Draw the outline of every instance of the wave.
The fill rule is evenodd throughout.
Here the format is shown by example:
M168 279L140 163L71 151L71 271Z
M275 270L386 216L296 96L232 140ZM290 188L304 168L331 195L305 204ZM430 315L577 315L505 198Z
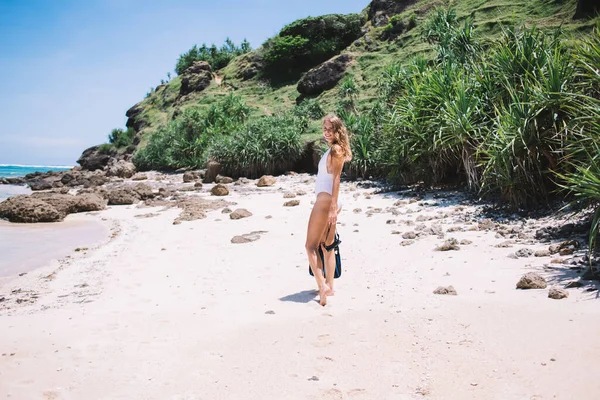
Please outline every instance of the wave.
M29 165L9 164L0 164L0 167L7 167L28 168L56 168L67 169L72 168L75 166L73 165Z

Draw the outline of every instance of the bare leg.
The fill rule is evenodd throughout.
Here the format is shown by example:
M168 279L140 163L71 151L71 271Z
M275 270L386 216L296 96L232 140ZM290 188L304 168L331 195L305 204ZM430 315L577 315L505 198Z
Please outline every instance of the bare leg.
M336 263L334 250L328 251L322 246L322 252L323 250L325 264L326 274L326 284L329 286L330 290L328 294L330 296L334 295L334 291L333 287L334 283L334 278ZM329 236L321 240L326 244L331 244L334 240L336 231L336 227L334 226L330 229ZM341 211L341 207L338 211L338 216Z
M326 282L321 268L319 268L319 261L318 248L322 237L326 228L329 208L331 200L331 196L325 193L320 193L317 197L309 220L306 243L305 247L307 252L308 260L319 289L320 303L322 306L326 305L326 297L330 289Z

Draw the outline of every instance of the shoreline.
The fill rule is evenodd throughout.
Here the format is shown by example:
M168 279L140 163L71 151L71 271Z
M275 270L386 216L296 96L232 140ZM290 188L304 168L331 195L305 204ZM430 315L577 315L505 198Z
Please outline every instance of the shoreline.
M243 180L225 185L230 191L226 197L211 196L212 183L194 191L174 189L193 187L193 183L182 184L182 173L166 176L155 174L145 183L172 188L178 202L195 199L194 207L205 215L190 222L180 217L191 210L167 205L162 200L115 206L83 216L110 225L111 239L85 253L80 251L0 286L0 353L6 353L0 359L0 397L94 398L216 398L281 399L282 387L291 399L412 398L448 399L497 398L505 399L586 397L600 389L589 366L600 354L594 335L600 328L600 311L597 306L598 284L590 280L567 290L570 296L561 300L548 299L549 287L564 286L579 276L571 261L580 257L581 249L571 256L533 255L564 239L535 240L536 232L546 225L564 225L560 218L519 218L501 223L481 217L484 206L471 204L456 190L422 194L390 192L377 194L378 187L342 181L340 194L345 206L339 218L343 275L335 282L336 292L325 307L318 306L314 279L308 273L304 245L306 226L313 202L314 176L303 174L276 177L274 186L256 187L256 180ZM527 272L536 272L547 280L547 289L516 290L515 283ZM443 251L434 250L453 237L459 242L459 250ZM433 294L439 286L454 286L457 296ZM234 220L229 212L244 208L253 215ZM526 257L510 257L524 248L531 250ZM299 205L283 206L294 199Z
M107 241L110 235L109 229L104 223L89 215L76 214L67 216L64 222L52 223L40 223L32 224L12 223L5 221L0 221L0 235L3 239L0 243L0 253L5 255L0 261L0 279L6 279L32 272L49 264L53 261L69 256L75 251L86 251Z

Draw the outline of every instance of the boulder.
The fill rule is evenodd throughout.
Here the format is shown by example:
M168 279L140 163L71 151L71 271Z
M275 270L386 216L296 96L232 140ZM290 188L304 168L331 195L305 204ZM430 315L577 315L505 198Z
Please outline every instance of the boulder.
M292 207L299 206L300 202L299 200L291 200L284 203L285 208L286 207Z
M402 12L409 6L416 3L418 0L372 0L369 7L368 18L372 23L373 26L378 27L387 25L390 17Z
M136 104L126 111L126 118L127 116L126 127L129 128L133 128L137 132L143 129L146 125L146 121L142 118L141 119L141 114L144 109L140 102Z
M437 251L456 251L461 249L458 245L458 241L454 238L450 238L440 246L435 249Z
M50 205L60 213L65 215L73 213L95 211L99 211L105 209L107 201L97 194L88 193L80 194L75 196L67 194L57 193L33 193L30 197L41 200Z
M53 182L48 179L40 179L42 180L32 181L28 183L28 184L32 191L36 191L52 189L53 187Z
M211 194L215 196L225 196L229 194L229 191L227 187L221 184L216 184L211 190Z
M561 299L566 298L569 296L569 292L566 290L561 288L553 287L549 289L548 297L554 299Z
M193 171L186 171L183 175L183 182L186 183L197 181L199 178L199 174Z
M25 195L19 195L11 197L0 204L0 218L9 220L10 222L25 223L50 222L62 221L66 214L60 212L54 207L43 200Z
M257 186L260 187L265 187L274 185L276 181L274 177L270 175L265 175L261 177L257 183Z
M317 95L334 87L342 78L352 58L349 54L342 54L330 60L329 60L310 70L302 77L298 83L297 88L298 92L304 95Z
M225 184L229 184L233 182L233 178L224 176L218 175L217 176L215 179L215 182L218 183Z
M145 200L150 199L155 197L155 195L152 189L149 185L143 183L139 183L133 186L133 190L137 195L138 199Z
M94 146L85 150L77 161L84 169L92 171L104 169L108 164L111 158L117 153L115 149L107 149L100 151L100 146Z
M129 178L133 177L136 172L136 168L133 163L122 160L111 159L108 164L105 168L106 176L111 177L111 176L123 178Z
M215 161L208 161L206 166L206 170L203 181L205 183L211 183L215 182L216 178L219 174L221 170L221 164Z
M130 205L136 203L139 199L138 194L131 188L119 188L108 191L108 205Z
M531 272L527 273L521 277L516 286L517 289L543 289L547 287L547 284L544 278L540 275L536 273Z
M179 95L183 96L193 92L200 92L209 86L212 80L212 72L210 64L204 61L195 61L189 68L185 70L181 77L181 85Z
M253 214L246 209L242 209L244 208L240 209L237 209L231 213L229 214L231 219L234 220L238 220L240 219L249 217L253 215Z

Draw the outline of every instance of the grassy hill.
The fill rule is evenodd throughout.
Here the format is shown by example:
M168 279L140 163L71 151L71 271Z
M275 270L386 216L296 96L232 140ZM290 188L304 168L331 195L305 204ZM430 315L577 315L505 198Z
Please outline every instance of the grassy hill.
M152 91L139 105L142 110L137 119L143 121L144 128L140 132L145 135L173 118L173 114L189 107L207 108L232 92L242 97L251 110L251 116L273 115L287 111L294 107L299 94L296 88L297 79L274 85L259 75L244 81L241 74L263 49L259 49L236 58L226 67L213 73L222 80L219 84L215 79L204 91L186 97L184 101L177 101L182 77L176 77ZM353 76L360 93L358 100L359 108L368 108L377 98L377 82L386 67L395 62L404 62L418 55L431 58L433 54L433 46L423 39L424 23L434 9L448 2L424 0L413 2L402 12L392 18L399 21L409 21L412 17L417 25L412 29L401 31L389 38L385 34L387 26L373 26L373 21L367 19L369 6L363 11L365 35L341 52L352 54L354 61L346 73ZM548 31L561 26L568 40L576 40L582 35L590 32L596 22L591 19L573 20L576 8L576 1L533 0L528 2L514 2L498 0L463 0L450 2L456 11L459 22L472 16L477 35L484 43L494 41L505 27L516 25L535 26ZM316 97L324 110L335 110L338 99L338 91L335 87ZM315 137L319 135L316 123L311 125L308 136Z

